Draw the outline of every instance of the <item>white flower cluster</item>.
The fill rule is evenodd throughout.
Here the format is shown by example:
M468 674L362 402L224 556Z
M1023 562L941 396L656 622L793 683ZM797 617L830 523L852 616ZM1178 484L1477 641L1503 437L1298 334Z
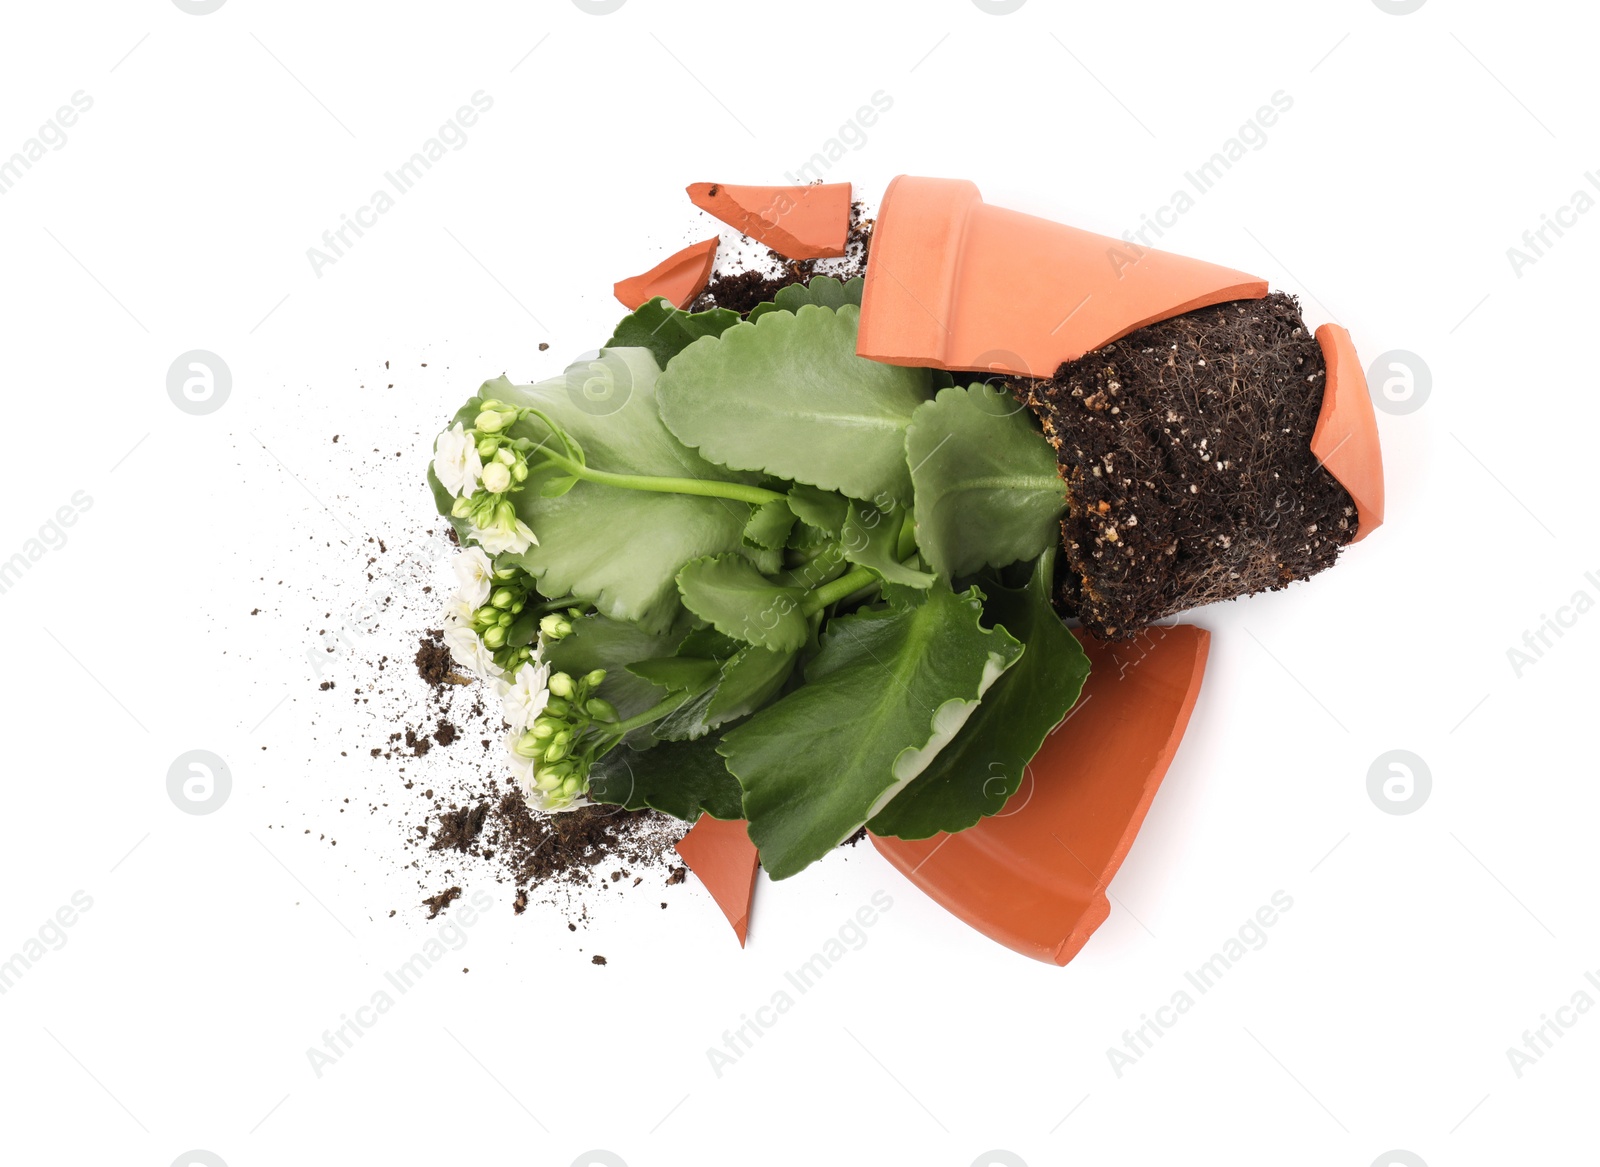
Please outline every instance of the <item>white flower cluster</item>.
M493 587L493 566L488 556L481 548L467 547L456 558L452 565L458 581L458 589L447 603L444 618L446 643L455 662L463 668L487 680L499 683L506 674L495 661L492 652L473 624L477 611L488 603Z
M529 804L544 812L555 812L589 804L582 796L583 783L576 775L572 776L572 789L566 791L567 775L547 772L540 764L542 759L523 750L523 742L549 705L551 668L543 659L542 650L530 661L522 665L513 680L501 688L503 712L510 729L504 742L512 769Z
M499 431L508 425L503 414L486 411L479 419L492 418L497 431L483 435L458 423L437 437L433 462L434 474L455 502L451 514L471 521L470 537L492 555L508 552L518 555L539 542L533 531L517 516L509 495L528 476L524 457L505 443ZM486 451L491 458L487 464L483 459Z
M445 638L453 660L464 669L492 683L500 699L509 731L505 741L509 763L530 806L548 814L587 805L586 763L581 766L569 755L575 729L565 722L573 707L566 698L577 696L572 678L553 672L544 658L545 640L541 634L529 654L511 674L495 660L495 654L478 629L479 617L496 593L496 582L492 561L481 547L466 547L452 564L459 585L444 610ZM546 618L545 625L558 631L571 626L563 620ZM585 690L600 682L593 674L578 684ZM553 688L563 694L552 707Z

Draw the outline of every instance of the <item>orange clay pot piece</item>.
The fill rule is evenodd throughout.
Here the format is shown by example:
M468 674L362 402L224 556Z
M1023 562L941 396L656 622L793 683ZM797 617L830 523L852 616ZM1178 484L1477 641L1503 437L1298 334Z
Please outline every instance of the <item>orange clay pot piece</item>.
M617 282L614 286L615 297L631 311L658 297L664 297L681 310L686 308L704 289L710 277L719 241L714 237L690 246L676 253L645 273Z
M1347 329L1335 324L1323 324L1315 333L1325 359L1327 374L1321 409L1311 442L1311 451L1352 497L1358 510L1358 529L1351 542L1358 542L1383 523L1385 500L1384 476L1375 413L1365 375Z
M746 822L733 820L725 821L703 815L676 845L676 851L710 892L734 929L741 946L745 945L758 864L758 848L749 840Z
M1264 297L1269 285L1255 276L984 204L977 187L970 181L899 176L884 194L867 265L857 355L891 364L1050 377L1060 365L1150 323L1215 303Z
M1013 950L1042 961L1066 965L1108 915L1107 885L1122 863L1178 747L1198 695L1209 646L1209 632L1191 625L1152 628L1134 640L1110 646L1077 632L1093 666L1078 704L1033 758L1021 787L1002 812L961 833L914 841L872 836L877 849L918 887L970 926Z
M851 184L845 183L802 186L742 186L713 183L696 183L686 188L692 203L730 226L788 258L796 261L844 256L850 222Z

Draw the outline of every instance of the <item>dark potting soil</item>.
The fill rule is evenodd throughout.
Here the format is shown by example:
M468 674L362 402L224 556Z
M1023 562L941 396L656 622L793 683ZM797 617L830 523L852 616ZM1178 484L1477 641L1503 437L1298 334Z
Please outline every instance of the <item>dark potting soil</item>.
M864 217L863 205L857 202L852 204L845 256L827 260L798 261L789 259L769 250L765 267L733 272L715 273L702 294L690 305L690 310L698 312L720 307L746 314L760 303L772 301L777 292L786 286L809 283L815 275L827 274L843 282L865 274L874 220Z
M779 289L794 284L807 282L806 277L785 270L777 274L770 274L757 268L738 272L714 275L701 295L691 306L692 311L704 311L717 307L729 309L744 315L760 303L771 301Z
M1011 389L1034 411L1055 449L1069 490L1068 512L1062 523L1065 562L1059 572L1058 607L1104 639L1124 639L1161 618L1212 602L1278 589L1328 568L1356 531L1356 510L1349 495L1309 451L1327 376L1320 346L1305 325L1295 297L1274 292L1265 298L1211 306L1148 326L1059 368L1053 379L1015 382Z
M445 682L455 670L450 652L443 640L443 631L437 629L428 631L419 645L415 658L418 674L430 685L436 686Z
M452 903L462 895L462 888L458 886L452 886L444 891L425 899L424 904L429 910L428 919L434 919Z
M490 805L485 802L472 807L466 807L444 813L438 817L438 826L431 844L433 850L453 849L465 853L482 831Z

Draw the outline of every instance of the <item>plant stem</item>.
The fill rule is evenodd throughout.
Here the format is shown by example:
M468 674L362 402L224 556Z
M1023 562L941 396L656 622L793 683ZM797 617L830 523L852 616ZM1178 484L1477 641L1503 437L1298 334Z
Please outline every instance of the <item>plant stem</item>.
M574 477L608 486L644 491L729 499L759 505L784 499L784 494L752 486L715 480L622 474L596 470L563 455L546 449L544 457Z
M588 607L588 602L574 597L568 597L563 599L555 599L545 601L536 606L536 611L546 614L576 607Z
M909 509L905 515L897 543L896 558L903 562L909 559L917 549L915 538L915 526L912 513Z
M876 574L866 567L857 567L837 579L810 592L801 605L802 614L809 617L827 606L852 594L876 580Z
M686 692L672 694L654 706L630 718L612 725L599 724L596 728L601 728L608 735L620 738L634 730L650 724L667 716L696 695Z

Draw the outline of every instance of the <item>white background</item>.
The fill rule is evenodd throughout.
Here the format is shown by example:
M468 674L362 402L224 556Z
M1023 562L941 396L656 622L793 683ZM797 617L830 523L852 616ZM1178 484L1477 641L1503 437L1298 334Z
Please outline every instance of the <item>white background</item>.
M81 889L94 905L0 1000L0 1160L165 1165L195 1147L234 1167L274 1163L567 1163L594 1147L625 1163L1288 1163L1366 1166L1402 1148L1430 1166L1576 1160L1592 1137L1600 1015L1587 1013L1518 1078L1506 1056L1598 970L1593 729L1600 614L1586 613L1518 677L1506 654L1600 573L1594 519L1593 269L1600 258L1600 214L1587 214L1519 277L1505 254L1599 169L1588 9L1445 2L1390 16L1370 2L1069 5L1033 0L1000 17L963 0L789 5L631 1L607 16L568 3L231 3L189 16L168 0L7 6L0 73L0 158L19 147L80 89L94 106L0 201L0 315L11 423L1 467L0 559L18 551L79 490L94 505L0 600L6 624L3 959ZM1414 413L1379 413L1390 490L1388 524L1315 582L1193 615L1214 633L1209 671L1188 736L1119 878L1110 919L1067 969L1032 963L968 931L863 847L758 894L750 947L740 952L708 896L690 886L662 913L648 894L571 938L549 913L513 917L501 885L454 968L436 970L319 1079L305 1054L430 933L389 838L338 813L385 778L339 762L373 727L337 721L307 661L321 614L352 618L367 536L402 539L430 505L417 473L435 425L487 376L542 377L604 340L620 312L608 289L709 227L681 194L689 181L777 182L823 147L881 89L894 106L829 173L873 199L897 172L972 177L990 201L1117 235L1154 211L1278 89L1294 107L1162 241L1169 248L1258 273L1302 297L1308 320L1348 326L1363 357L1408 349L1431 369L1432 393ZM305 254L478 89L494 99L470 137L320 278ZM719 1079L705 1054L880 888L894 901L867 939ZM1294 905L1246 958L1119 1078L1106 1054L1280 888ZM168 365L196 347L220 353L233 372L232 396L207 417L180 412L165 392ZM166 795L167 766L193 748L227 759L234 793L217 814L182 815ZM1384 814L1367 795L1368 766L1391 748L1425 759L1433 793L1415 814ZM353 656L328 671L347 690L365 680ZM313 841L331 822L348 830L338 849Z

